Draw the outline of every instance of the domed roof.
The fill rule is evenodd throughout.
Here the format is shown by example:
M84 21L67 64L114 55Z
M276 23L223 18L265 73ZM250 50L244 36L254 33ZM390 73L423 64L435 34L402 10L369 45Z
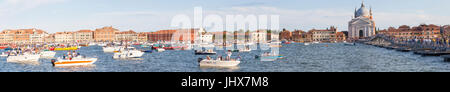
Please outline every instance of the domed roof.
M369 17L370 15L370 11L366 8L365 8L364 4L362 4L360 9L357 10L355 16L358 17Z

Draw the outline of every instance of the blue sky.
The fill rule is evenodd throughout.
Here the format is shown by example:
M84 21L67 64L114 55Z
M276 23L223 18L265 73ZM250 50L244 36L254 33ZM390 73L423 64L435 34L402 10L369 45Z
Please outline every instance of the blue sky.
M93 29L105 26L113 26L121 30L133 30L141 32L155 31L163 29L173 29L170 24L174 16L180 14L192 15L195 7L199 6L203 8L204 16L211 14L216 14L223 17L228 14L257 15L265 14L276 15L280 15L280 27L290 30L296 29L307 30L314 28L321 29L331 26L337 26L339 30L347 30L347 25L350 20L355 8L359 8L362 0L0 0L0 30L9 29L37 28L46 30L52 33L60 31L74 31L84 29ZM365 0L365 5L373 8L374 15L377 26L382 29L391 26L396 27L400 25L416 25L424 23L443 25L450 24L450 12L448 12L450 0Z

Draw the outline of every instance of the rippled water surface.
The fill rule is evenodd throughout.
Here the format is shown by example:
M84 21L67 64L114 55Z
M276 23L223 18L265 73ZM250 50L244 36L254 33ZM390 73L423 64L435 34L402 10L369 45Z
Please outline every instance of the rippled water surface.
M112 53L103 53L101 47L95 46L81 48L80 53L89 57L96 57L100 59L93 66L73 67L53 67L51 64L49 59L42 59L38 62L18 63L7 63L5 57L0 57L0 71L3 72L411 72L450 72L450 63L444 62L442 58L438 57L425 57L411 53L413 52L400 52L377 47L359 44L356 46L346 46L343 44L317 44L306 46L299 43L294 44L284 45L280 50L281 55L287 56L286 58L271 62L265 62L255 59L255 55L260 55L261 53L266 51L257 50L249 53L238 53L243 57L242 62L238 67L229 67L225 68L213 67L199 67L197 60L199 58L204 58L204 56L198 56L194 55L194 51L171 51L148 53L144 55L142 59L126 60L116 60L112 59ZM62 51L63 52L58 52L57 57L61 56L66 52ZM218 53L224 54L224 51L218 51Z

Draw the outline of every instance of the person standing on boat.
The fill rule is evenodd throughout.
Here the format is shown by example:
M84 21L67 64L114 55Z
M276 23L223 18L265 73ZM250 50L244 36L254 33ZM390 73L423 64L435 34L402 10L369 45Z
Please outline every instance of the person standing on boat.
M227 53L227 57L226 60L231 60L231 57L232 53L230 49Z

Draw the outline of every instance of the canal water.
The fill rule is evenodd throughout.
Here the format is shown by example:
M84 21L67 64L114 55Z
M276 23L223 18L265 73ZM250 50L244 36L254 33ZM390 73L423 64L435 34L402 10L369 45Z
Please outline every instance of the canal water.
M256 50L249 53L234 53L234 55L240 54L242 58L242 63L236 67L200 67L197 62L198 58L204 58L204 56L198 56L194 55L194 51L171 51L148 53L139 59L119 60L112 59L112 53L103 53L102 48L98 46L84 47L79 50L80 53L89 57L96 57L100 59L94 64L96 65L79 67L53 67L49 59L42 59L38 62L16 63L7 63L5 57L0 57L0 72L450 72L450 63L444 62L442 58L438 57L425 57L411 53L413 52L399 52L394 50L390 50L367 45L359 44L355 46L348 46L339 43L321 44L314 44L306 46L300 43L284 45L280 50L280 54L285 56L286 58L271 62L260 61L259 59L255 59L255 56L267 51ZM61 56L67 52L59 51L57 57ZM219 53L226 54L222 51L217 52Z

